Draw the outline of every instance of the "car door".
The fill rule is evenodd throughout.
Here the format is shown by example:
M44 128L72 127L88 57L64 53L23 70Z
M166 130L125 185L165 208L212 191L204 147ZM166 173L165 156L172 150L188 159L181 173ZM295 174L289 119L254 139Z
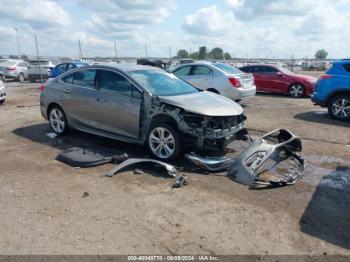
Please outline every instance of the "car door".
M21 73L23 73L26 79L28 75L27 71L28 67L28 64L25 62L20 62L20 64L19 62L17 66L18 68L18 76Z
M251 66L249 70L253 75L254 77L254 81L258 92L259 91L266 91L265 80L264 82L265 78L263 71L262 71L260 66Z
M99 104L96 86L96 69L88 69L86 70L77 71L62 78L59 80L65 84L62 89L63 95L61 95L65 97L64 109L69 118L69 121L75 125L82 128L92 128L97 129L100 116L100 112L96 109Z
M213 70L207 66L203 65L192 65L190 75L187 81L196 87L200 89L205 90L209 88L211 83L213 74Z
M266 86L266 91L277 93L285 92L285 84L286 80L283 73L279 72L275 67L269 66L262 66L264 74L262 75L264 76L262 80L264 83L265 88Z
M101 130L117 134L123 136L136 139L139 138L139 134L140 112L142 100L142 93L137 87L120 72L104 69L98 69L98 85L99 91L97 100L100 103L96 106L100 116L98 125Z

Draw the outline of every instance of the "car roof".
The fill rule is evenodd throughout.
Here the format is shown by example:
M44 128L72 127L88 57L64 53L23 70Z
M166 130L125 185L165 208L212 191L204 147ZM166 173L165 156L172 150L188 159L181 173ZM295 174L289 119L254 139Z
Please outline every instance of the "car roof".
M81 68L86 68L90 67L99 68L104 69L102 68L109 69L113 68L118 69L127 72L131 71L146 70L152 70L165 71L161 69L156 67L155 67L143 65L129 64L125 64L107 63L98 63L100 64L96 64L83 67Z

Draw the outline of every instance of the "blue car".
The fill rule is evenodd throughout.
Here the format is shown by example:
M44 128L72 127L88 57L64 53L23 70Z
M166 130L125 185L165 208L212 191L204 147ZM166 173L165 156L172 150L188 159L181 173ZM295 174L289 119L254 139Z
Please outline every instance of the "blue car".
M348 59L334 62L331 68L326 71L319 79L316 84L315 90L311 98L314 103L323 107L328 107L328 111L331 117L338 120L345 121L350 121L350 60Z
M51 72L50 76L53 78L57 77L58 76L67 71L74 69L78 67L86 66L88 65L87 63L75 62L71 62L67 63L63 63L56 66L51 70Z

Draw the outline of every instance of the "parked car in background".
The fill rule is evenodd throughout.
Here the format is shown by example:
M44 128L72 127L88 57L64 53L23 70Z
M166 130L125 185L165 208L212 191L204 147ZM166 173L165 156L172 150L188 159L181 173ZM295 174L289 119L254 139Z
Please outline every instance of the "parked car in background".
M71 62L67 63L62 63L58 65L57 65L53 68L52 69L49 76L53 78L58 76L67 71L74 69L78 67L86 66L88 65L87 63L75 62Z
M3 71L0 71L0 79L2 82L6 82L6 80L5 75Z
M321 76L317 82L316 87L311 99L314 103L323 107L328 107L328 112L332 118L344 121L350 121L350 60L342 60L340 61L334 62L332 66Z
M5 101L6 97L6 92L4 83L0 80L0 104L1 104Z
M95 65L78 68L51 79L41 85L40 107L43 117L49 120L52 130L59 135L65 134L69 127L102 136L142 145L146 144L153 155L158 159L169 160L176 157L186 145L191 145L191 150L202 149L207 146L224 148L231 141L239 137L244 133L243 124L245 117L241 106L227 98L210 92L200 91L189 84L173 75L155 67L135 65L116 65Z
M34 82L41 79L41 75L43 79L44 80L48 79L51 71L55 66L50 60L42 59L44 60L40 60L34 59L36 60L28 60L29 65L27 75L28 73L28 78L30 82Z
M301 75L296 74L289 70L285 68L275 65L258 65L254 65L244 66L240 68L243 72L250 73L254 74L255 84L258 92L262 91L263 92L277 93L288 94L295 98L299 98L305 96L310 96L313 92L315 85L317 81L317 78L311 76Z
M2 71L5 77L5 79L13 79L21 81L19 82L24 82L27 78L28 63L22 60L14 60L10 59L8 60L4 60L0 62L0 71Z
M253 74L247 74L232 66L224 63L201 62L197 62L178 67L171 73L191 84L199 89L213 92L227 97L236 101L245 98L255 96L256 92L256 88L254 84Z

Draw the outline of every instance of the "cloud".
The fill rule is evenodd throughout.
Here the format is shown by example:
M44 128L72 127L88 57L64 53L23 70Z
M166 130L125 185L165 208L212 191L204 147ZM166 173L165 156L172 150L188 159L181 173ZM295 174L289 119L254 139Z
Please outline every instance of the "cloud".
M200 35L204 35L215 36L222 35L229 32L226 30L232 30L235 26L235 21L233 15L230 13L220 13L217 6L213 5L208 7L204 7L200 9L194 13L185 17L185 20L182 26L184 30L191 34Z
M1 3L2 8L0 8L0 16L2 20L14 20L18 23L25 23L30 24L33 29L47 28L54 26L69 26L71 23L71 19L70 14L55 2L50 1L34 0L2 0Z

